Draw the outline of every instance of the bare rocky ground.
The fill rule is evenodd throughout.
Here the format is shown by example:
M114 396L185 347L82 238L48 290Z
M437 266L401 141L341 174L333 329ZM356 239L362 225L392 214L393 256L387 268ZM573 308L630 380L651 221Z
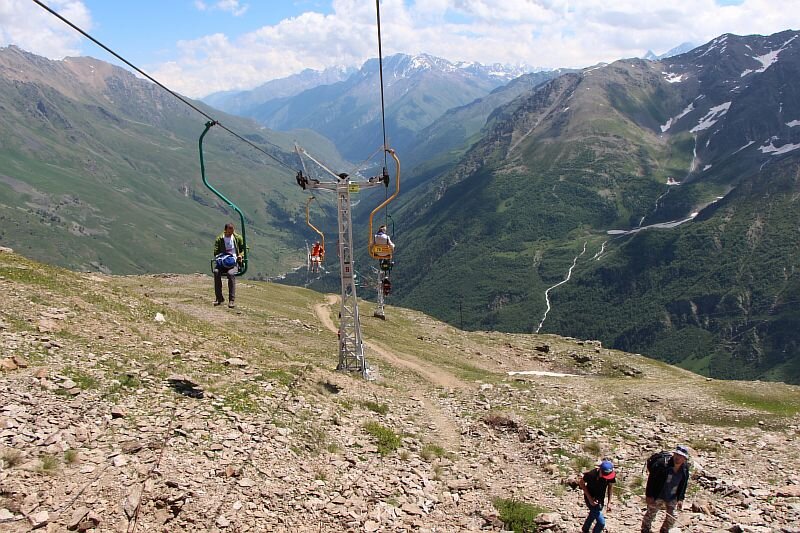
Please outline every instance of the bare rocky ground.
M782 384L714 381L638 356L601 348L598 343L541 335L462 332L416 312L388 307L386 323L372 318L368 301L361 306L365 350L378 378L371 382L332 370L336 367L335 297L267 283L240 282L238 308L211 307L211 279L204 275L115 277L67 272L4 252L0 254L0 288L5 296L0 324L0 531L371 531L468 531L505 529L494 503L499 499L530 503L540 508L538 531L578 532L585 513L575 476L606 455L616 462L619 479L614 504L608 513L608 532L637 532L642 510L642 464L651 452L685 442L693 449L693 474L678 531L800 532L800 389ZM513 370L564 373L572 376L509 375Z

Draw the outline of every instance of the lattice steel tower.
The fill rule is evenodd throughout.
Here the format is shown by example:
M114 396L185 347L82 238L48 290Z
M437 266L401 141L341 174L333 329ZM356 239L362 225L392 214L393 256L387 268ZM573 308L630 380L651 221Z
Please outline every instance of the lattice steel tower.
M341 305L339 314L340 322L338 333L339 337L339 361L336 370L361 373L364 378L370 379L370 369L364 353L355 280L355 269L351 206L351 193L357 193L362 189L381 186L388 187L389 173L384 169L383 174L370 178L365 181L354 181L346 174L336 174L311 156L303 149L296 145L296 150L303 162L303 154L318 165L336 181L325 181L309 178L306 168L297 174L297 182L303 189L328 190L335 192L337 196L338 240L338 252L340 265L341 287ZM393 150L387 149L396 161L398 176L396 177L399 191L399 162Z

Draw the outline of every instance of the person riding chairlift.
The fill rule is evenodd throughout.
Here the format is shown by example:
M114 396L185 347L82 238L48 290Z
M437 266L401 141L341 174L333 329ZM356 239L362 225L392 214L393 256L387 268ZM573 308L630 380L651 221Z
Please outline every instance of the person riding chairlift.
M312 247L311 256L311 262L312 272L318 272L321 263L324 256L324 248L320 242L316 241Z
M393 250L394 252L395 245L392 241L390 237L386 232L386 225L381 225L378 230L374 237L374 245L384 245L389 247L391 251L387 254L376 253L376 255L386 255L386 257L391 257Z

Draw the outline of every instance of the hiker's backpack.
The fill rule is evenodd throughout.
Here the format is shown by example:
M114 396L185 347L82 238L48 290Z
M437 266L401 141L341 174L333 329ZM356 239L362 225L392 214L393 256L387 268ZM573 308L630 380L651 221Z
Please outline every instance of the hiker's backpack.
M671 451L660 451L652 454L647 460L645 466L648 473L655 471L664 470L666 469L672 456Z
M229 254L220 254L215 257L215 265L218 269L226 271L234 267L237 263L236 258Z

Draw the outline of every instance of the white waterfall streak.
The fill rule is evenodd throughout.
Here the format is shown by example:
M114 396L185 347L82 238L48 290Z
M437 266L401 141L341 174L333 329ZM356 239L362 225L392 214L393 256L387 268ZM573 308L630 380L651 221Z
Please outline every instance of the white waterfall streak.
M551 308L549 297L549 292L553 289L565 283L570 280L572 272L577 263L577 261L586 251L588 240L584 244L582 252L575 257L571 266L569 269L565 279L554 285L545 290L545 296L547 308L541 321L536 329L534 333L539 333L540 330Z

